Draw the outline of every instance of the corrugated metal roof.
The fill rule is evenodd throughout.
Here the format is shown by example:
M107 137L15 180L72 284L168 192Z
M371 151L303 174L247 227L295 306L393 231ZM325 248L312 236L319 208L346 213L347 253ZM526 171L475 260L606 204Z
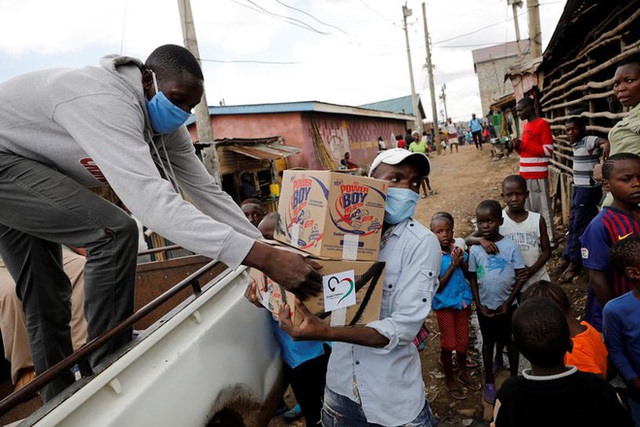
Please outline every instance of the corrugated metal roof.
M291 155L299 153L301 150L300 148L277 143L265 144L258 143L254 145L231 145L227 146L227 150L232 151L236 153L245 155L252 158L260 160L268 160L273 161L278 159L287 157Z
M630 17L633 12L637 11L640 4L637 0L610 0L604 1L582 0L567 0L562 14L556 26L553 34L543 54L544 60L540 69L544 71L554 68L565 61L575 58L580 49L588 44L587 41L592 41L595 33L594 29L604 25L611 29L616 27L615 23L620 23ZM615 11L627 8L627 12L615 18L614 23L603 21ZM601 39L611 41L619 35L620 31L613 31L609 34L600 34Z
M512 41L505 43L496 45L474 50L472 52L473 61L474 65L477 64L488 61L517 56L518 52L516 41ZM519 41L524 55L528 54L530 51L530 41L528 39Z
M307 101L303 102L295 102L226 106L209 106L209 116L235 115L250 114L265 114L295 112L318 112L339 114L372 117L387 118L407 121L415 119L406 113L396 113L365 108L334 104L325 103L316 101ZM195 115L192 115L186 122L187 127L195 122Z
M364 108L382 111L386 111L401 114L406 114L414 116L412 95L408 95L406 96L390 99L367 104L360 105L361 108ZM425 117L419 93L417 94L418 100L418 106L421 113L421 117Z
M537 58L527 58L522 60L507 68L507 72L505 75L505 81L512 76L524 74L531 74L535 73L540 66L543 60L542 56Z

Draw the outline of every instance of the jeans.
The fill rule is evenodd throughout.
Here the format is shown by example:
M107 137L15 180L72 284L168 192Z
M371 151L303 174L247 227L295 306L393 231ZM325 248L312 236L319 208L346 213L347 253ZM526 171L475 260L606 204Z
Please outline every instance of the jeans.
M357 403L326 388L325 390L324 403L321 415L322 427L363 427L365 426L376 427L380 424L368 423L361 406ZM424 405L421 411L415 419L408 423L399 425L405 427L432 427L437 425L437 421L434 416L429 405L429 402L425 399Z
M124 211L53 168L17 155L0 153L0 254L16 283L16 293L23 303L31 353L37 375L41 373L73 352L69 325L71 284L62 267L61 243L87 249L85 269L85 315L88 325L88 341L93 339L133 313L138 231L135 221ZM132 330L128 329L89 356L89 362L92 367L131 339ZM75 381L74 373L70 369L59 374L54 381L42 389L41 396L46 402Z
M483 140L482 139L482 135L481 131L475 131L477 132L472 132L472 138L474 142L477 149L482 147Z

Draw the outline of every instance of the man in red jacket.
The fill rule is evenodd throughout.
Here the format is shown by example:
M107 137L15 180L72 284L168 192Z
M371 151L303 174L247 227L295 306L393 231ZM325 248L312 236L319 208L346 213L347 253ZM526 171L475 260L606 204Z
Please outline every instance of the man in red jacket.
M541 214L545 220L550 244L553 249L557 246L553 230L553 215L551 209L548 181L548 160L553 150L553 135L549 124L535 113L535 102L532 98L526 97L517 102L516 110L519 118L527 121L523 128L521 139L514 139L512 143L520 158L519 173L526 181L529 194L525 204L525 209Z

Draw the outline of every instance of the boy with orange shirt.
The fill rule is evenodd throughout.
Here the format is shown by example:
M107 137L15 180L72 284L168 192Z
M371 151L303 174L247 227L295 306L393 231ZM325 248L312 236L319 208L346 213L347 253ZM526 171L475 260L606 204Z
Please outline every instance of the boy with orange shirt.
M523 295L523 301L532 297L543 297L549 299L563 310L569 327L570 336L573 344L571 351L565 354L564 363L568 366L574 366L580 371L593 373L607 379L608 373L612 371L608 369L610 363L607 349L604 343L602 335L592 326L588 322L576 320L569 298L561 286L542 280L531 285Z

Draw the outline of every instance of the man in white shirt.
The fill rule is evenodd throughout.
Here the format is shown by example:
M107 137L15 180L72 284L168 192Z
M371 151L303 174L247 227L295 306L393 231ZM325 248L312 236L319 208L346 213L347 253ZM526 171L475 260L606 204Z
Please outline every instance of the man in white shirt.
M322 426L408 425L429 427L437 424L425 395L421 364L417 349L412 342L430 311L432 298L438 283L437 279L441 260L439 242L434 234L412 218L419 195L420 184L430 169L428 158L423 154L400 149L390 149L379 154L372 162L370 176L389 182L379 261L386 262L381 318L364 326L348 327L331 327L312 315L301 304L295 303L306 314L302 324L294 329L284 310L281 325L295 340L324 340L333 342L327 374L322 421Z

